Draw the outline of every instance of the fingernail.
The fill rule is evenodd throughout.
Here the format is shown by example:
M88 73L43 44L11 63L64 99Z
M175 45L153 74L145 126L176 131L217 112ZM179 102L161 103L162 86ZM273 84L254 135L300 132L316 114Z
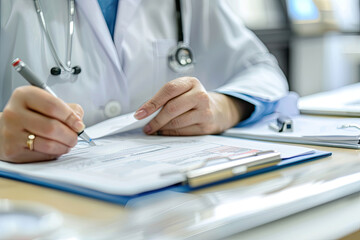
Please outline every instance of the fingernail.
M140 119L146 116L147 114L145 110L143 109L139 109L141 110L136 111L134 116L136 119Z
M76 112L75 113L76 115L79 120L83 119L82 118L80 113Z
M75 122L73 128L74 126L75 131L80 132L83 130L84 130L85 126L83 122L81 121L77 121Z
M152 130L152 129L150 125L146 125L144 128L144 132L146 133L150 133Z

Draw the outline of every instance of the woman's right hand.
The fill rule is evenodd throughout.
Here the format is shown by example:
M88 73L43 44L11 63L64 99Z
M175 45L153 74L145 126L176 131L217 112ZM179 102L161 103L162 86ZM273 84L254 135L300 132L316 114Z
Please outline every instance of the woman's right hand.
M77 133L83 130L85 126L82 121L83 111L79 105L75 104L67 104L60 99L39 88L31 86L25 86L16 88L0 116L0 160L17 163L51 160L56 158L70 151L70 149L76 145L78 136ZM28 137L31 133L36 136L33 145L33 151L29 150L27 143Z

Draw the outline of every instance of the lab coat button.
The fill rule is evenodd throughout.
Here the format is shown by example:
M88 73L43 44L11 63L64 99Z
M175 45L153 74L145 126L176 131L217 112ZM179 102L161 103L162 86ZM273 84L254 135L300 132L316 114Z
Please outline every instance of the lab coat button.
M105 106L104 111L106 117L111 118L120 115L121 111L121 105L118 101L112 100L113 101L109 101Z

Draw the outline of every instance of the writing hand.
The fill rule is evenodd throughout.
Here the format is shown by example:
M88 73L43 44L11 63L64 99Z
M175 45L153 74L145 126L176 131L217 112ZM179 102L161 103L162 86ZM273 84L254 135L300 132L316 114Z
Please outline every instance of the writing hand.
M30 86L16 88L0 116L0 159L6 161L18 163L48 160L54 159L70 151L70 149L76 145L78 136L76 133L82 131L85 127L81 119L83 114L83 110L79 105L73 104L69 105L45 91L36 87ZM28 149L27 140L29 134L33 134L36 136L32 151Z

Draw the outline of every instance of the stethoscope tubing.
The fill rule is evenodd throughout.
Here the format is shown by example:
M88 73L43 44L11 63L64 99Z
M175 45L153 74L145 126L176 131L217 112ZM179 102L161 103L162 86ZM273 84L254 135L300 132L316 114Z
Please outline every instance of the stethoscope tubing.
M67 48L66 53L66 60L65 65L61 60L54 46L54 44L48 29L42 8L39 0L34 0L36 11L40 22L43 29L52 54L55 61L58 67L54 67L50 70L52 75L59 75L61 72L61 70L75 74L79 74L81 72L81 68L79 66L71 67L71 63L72 47L74 31L74 24L75 4L74 0L68 0L69 9L68 20ZM176 16L178 32L178 41L176 48L171 51L169 55L169 64L170 68L176 72L183 73L188 71L193 68L194 64L192 51L188 45L184 43L184 38L182 18L181 1L179 0L175 0L176 12ZM183 60L184 56L179 57L181 53L186 53L185 60Z
M41 23L43 29L51 51L55 61L58 66L62 69L68 72L72 72L74 71L71 67L71 62L72 42L74 30L74 21L75 5L74 0L69 0L69 32L67 42L67 53L66 64L63 64L63 63L57 53L54 46L53 41L49 33L48 29L42 9L39 0L34 0L34 2L36 10L39 20Z
M75 5L74 0L70 0L69 3L69 17L68 15L69 21L69 27L68 32L69 30L68 40L67 57L66 56L67 61L66 63L68 68L71 68L71 58L72 48L74 29L74 23Z
M177 21L178 37L178 43L183 43L184 41L183 25L182 20L182 15L181 4L180 0L176 0L175 2L176 6L176 17Z

